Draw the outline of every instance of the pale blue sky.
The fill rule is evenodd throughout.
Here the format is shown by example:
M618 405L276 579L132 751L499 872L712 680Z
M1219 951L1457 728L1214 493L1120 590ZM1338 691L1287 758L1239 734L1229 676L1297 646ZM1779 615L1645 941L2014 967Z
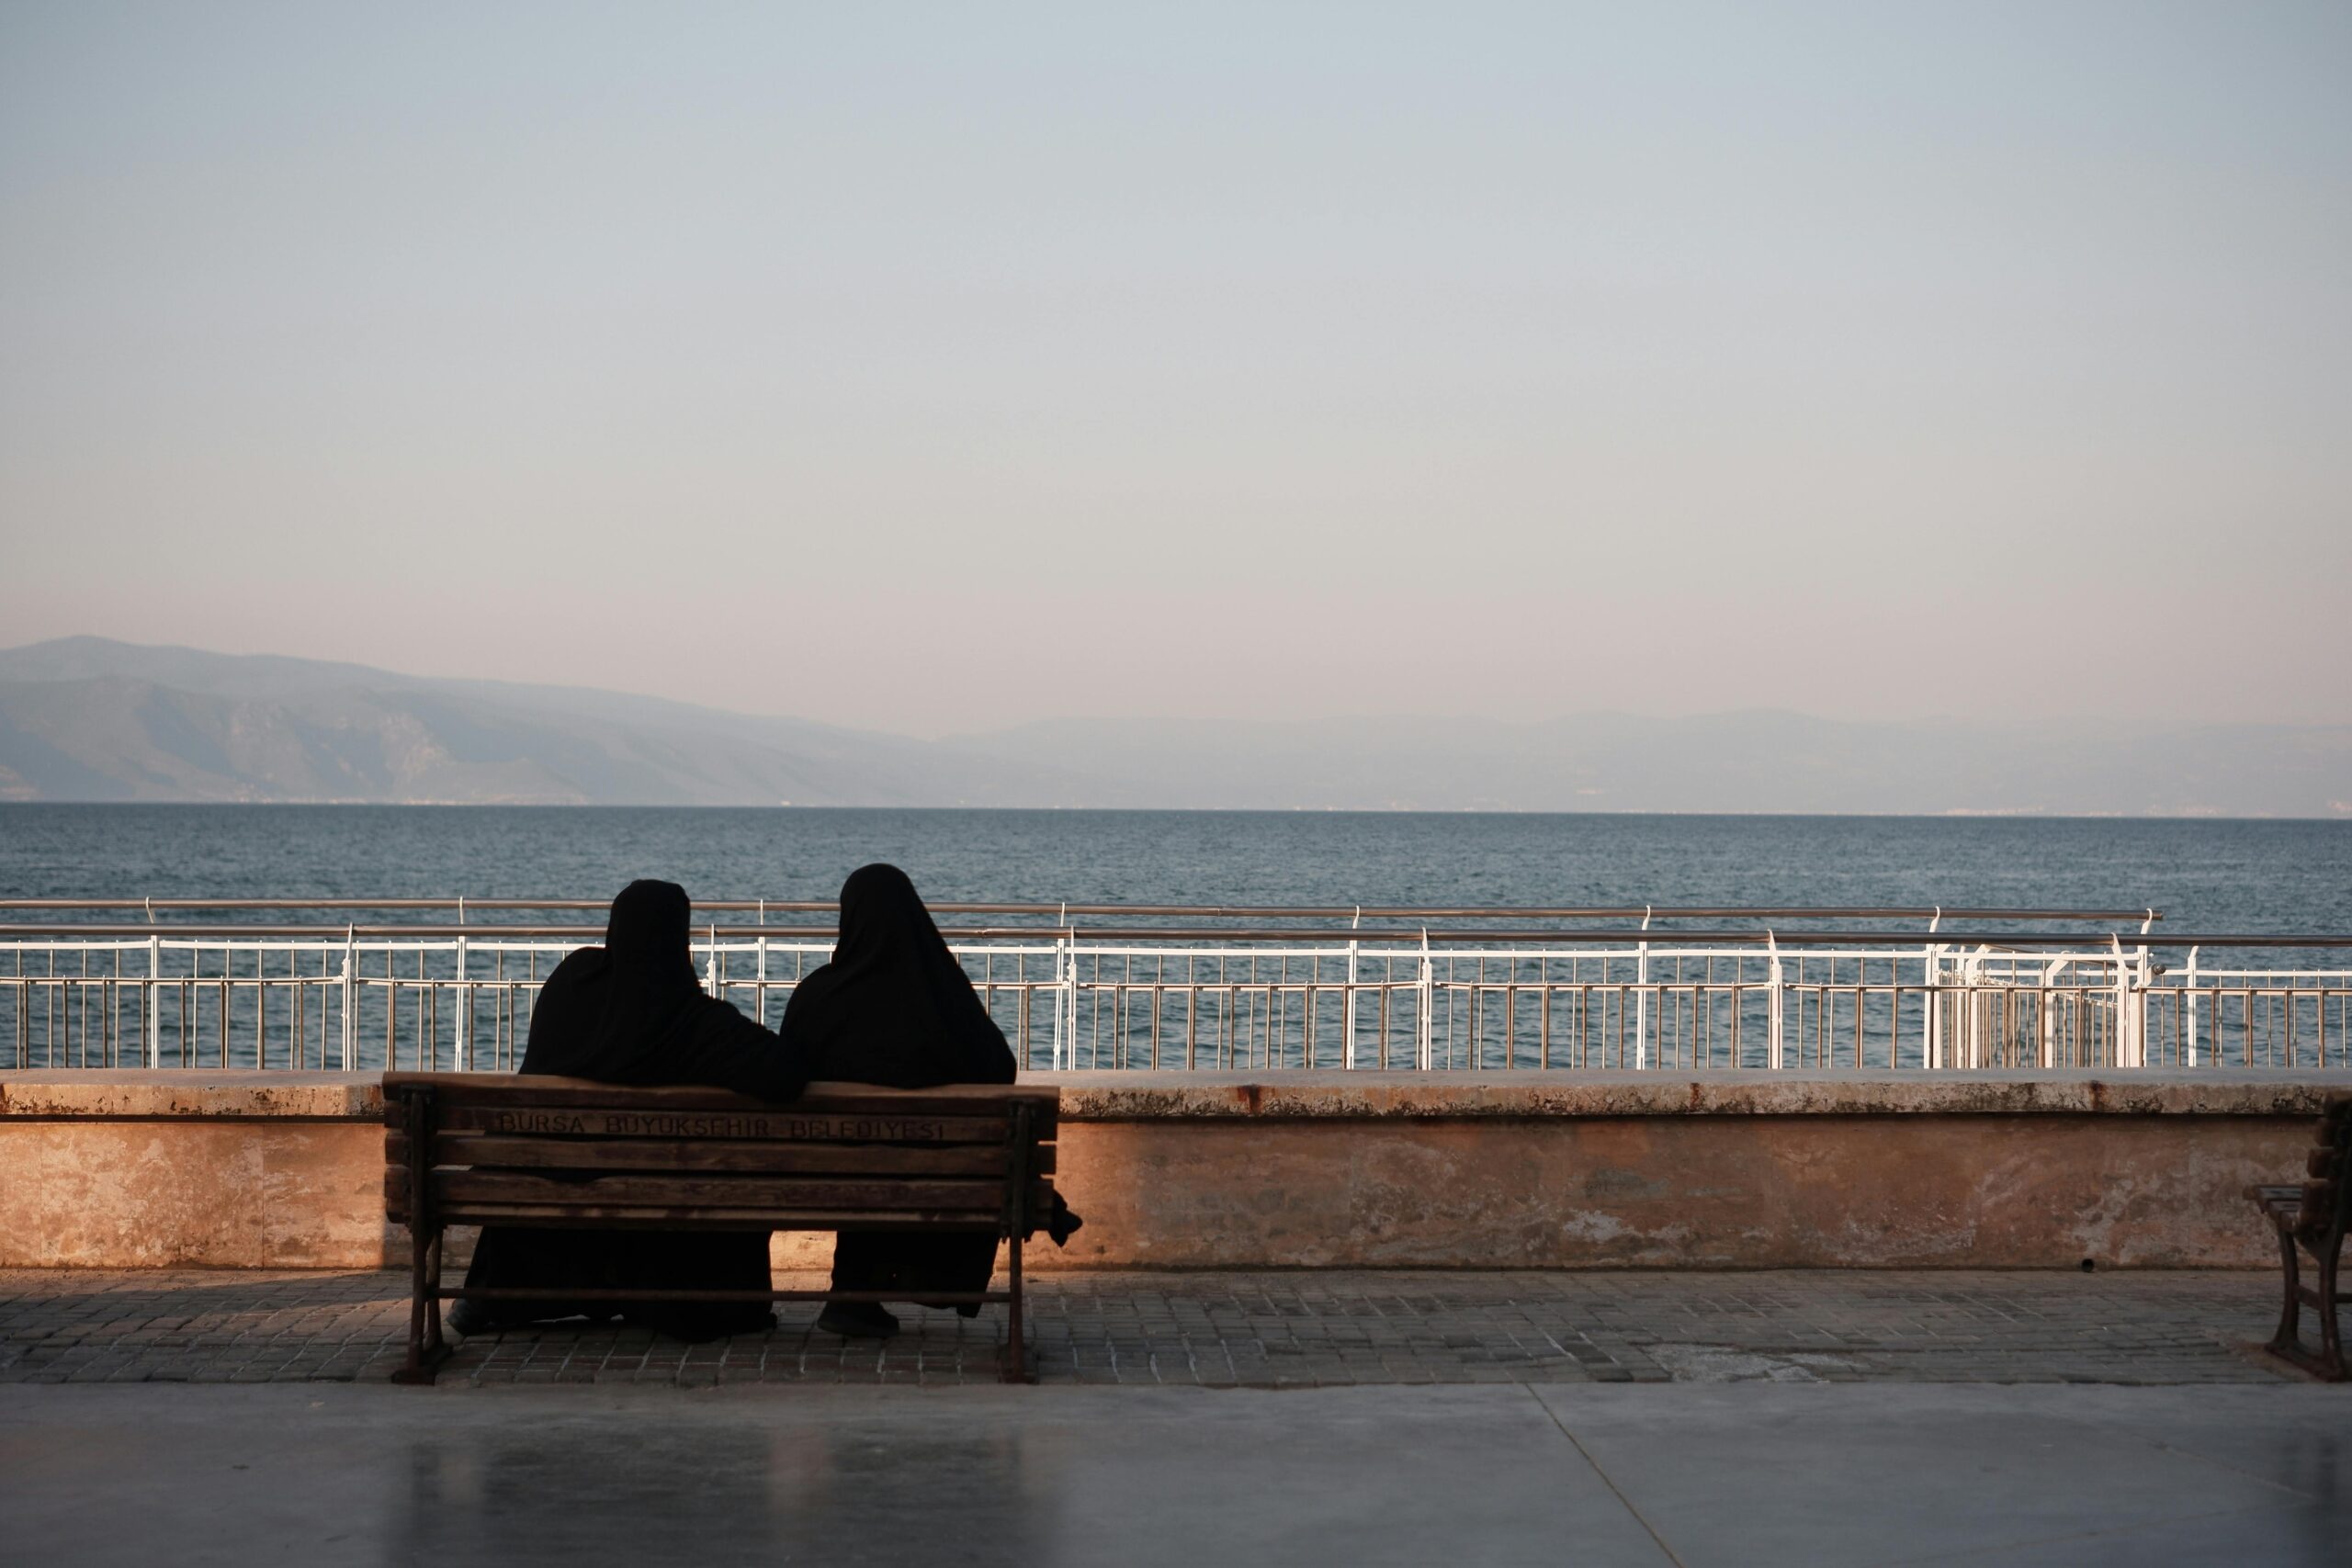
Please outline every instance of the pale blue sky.
M1221 6L36 6L15 0L0 28L0 643L75 632L358 660L424 672L574 681L924 733L1065 714L1691 711L1769 704L1842 716L2052 714L2352 720L2352 5Z

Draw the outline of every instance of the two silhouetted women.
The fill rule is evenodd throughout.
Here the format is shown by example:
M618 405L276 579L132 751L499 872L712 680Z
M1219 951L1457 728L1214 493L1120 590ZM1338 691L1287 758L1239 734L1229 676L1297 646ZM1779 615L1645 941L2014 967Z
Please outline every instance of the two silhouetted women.
M796 1098L812 1078L906 1088L1014 1081L1016 1059L903 871L878 863L854 872L841 891L839 936L832 958L795 987L779 1038L697 986L689 952L690 905L683 889L666 882L633 882L613 904L605 945L575 951L548 978L535 1010L522 1071L631 1085L695 1084L729 1089L775 1101ZM486 1226L467 1279L468 1286L576 1290L577 1301L515 1308L461 1299L448 1322L460 1334L550 1316L614 1314L597 1292L633 1288L762 1292L770 1289L765 1234L565 1231ZM922 1236L846 1231L836 1241L832 1288L909 1296L984 1291L993 1270L996 1237L983 1234ZM774 1314L762 1303L629 1303L628 1316L687 1339L772 1327ZM897 1318L879 1303L829 1303L818 1326L844 1336L886 1337L897 1331ZM1058 1201L1048 1227L1059 1244L1080 1223Z

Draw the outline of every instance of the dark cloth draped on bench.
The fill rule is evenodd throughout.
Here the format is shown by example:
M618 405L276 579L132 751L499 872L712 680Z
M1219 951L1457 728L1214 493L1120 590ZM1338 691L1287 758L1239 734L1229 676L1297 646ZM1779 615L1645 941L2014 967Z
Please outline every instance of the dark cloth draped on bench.
M871 864L851 874L841 892L839 936L831 961L810 973L795 987L783 1027L784 1036L809 1054L815 1078L915 1089L956 1083L1011 1084L1017 1075L1014 1055L947 946L908 876L893 865ZM977 1292L985 1290L993 1272L997 1239L985 1235L909 1235L844 1230L837 1238L831 1281L835 1290ZM978 1310L968 1305L956 1308L968 1317Z
M683 888L664 882L639 881L624 891L612 906L605 945L573 951L549 975L535 1007L522 1071L635 1086L694 1085L729 1089L775 1101L795 1099L810 1079L808 1055L754 1022L728 1002L704 994L696 982L688 943L690 905ZM470 1287L580 1289L579 1302L500 1312L511 1319L609 1314L594 1295L600 1288L764 1291L769 1288L768 1237L763 1234L582 1230L497 1225L484 1227L465 1282ZM769 1309L756 1303L637 1303L627 1308L631 1319L690 1340L764 1328L773 1321Z

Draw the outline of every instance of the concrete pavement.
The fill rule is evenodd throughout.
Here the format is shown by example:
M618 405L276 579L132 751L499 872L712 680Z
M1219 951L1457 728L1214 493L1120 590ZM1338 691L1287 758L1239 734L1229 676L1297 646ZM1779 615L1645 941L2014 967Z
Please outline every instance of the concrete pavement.
M369 1384L0 1387L0 1511L9 1559L28 1563L641 1563L1419 1564L1994 1564L2342 1563L2352 1556L2352 1389L2305 1384L2161 1388L1880 1384L1795 1386L1769 1382L1731 1386L1528 1384L1273 1391L1134 1388L608 1387L404 1389Z
M2272 1330L2279 1293L2275 1271L1423 1271L1151 1272L1120 1270L1047 1274L1032 1281L1031 1341L1044 1382L1284 1387L1456 1382L2262 1382L2290 1376L2245 1350ZM0 1382L382 1381L402 1359L409 1281L401 1272L0 1271ZM814 1307L789 1304L773 1331L696 1347L623 1326L560 1325L467 1339L441 1376L470 1383L971 1382L997 1378L1001 1308L969 1322L944 1311L905 1311L906 1333L880 1347L814 1332Z
M33 1563L639 1563L1431 1564L2345 1563L2352 1561L2352 1385L2312 1385L2247 1352L2276 1310L2273 1274L1966 1271L1065 1273L1035 1281L1040 1387L993 1383L1001 1322L909 1311L907 1333L881 1347L819 1336L791 1305L773 1333L691 1347L627 1327L556 1326L467 1341L435 1389L395 1388L407 1280L398 1274L17 1271L0 1275L0 1561Z

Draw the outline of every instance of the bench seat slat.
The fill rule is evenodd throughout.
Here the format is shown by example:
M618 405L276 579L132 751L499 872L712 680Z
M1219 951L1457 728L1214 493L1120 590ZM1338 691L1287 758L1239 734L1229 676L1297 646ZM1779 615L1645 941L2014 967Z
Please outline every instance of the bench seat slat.
M840 1114L797 1106L691 1111L576 1107L530 1102L492 1106L458 1104L435 1107L435 1123L443 1130L545 1137L632 1137L736 1141L953 1144L1005 1142L1009 1132L1003 1116L949 1116L910 1112Z
M782 1230L786 1231L952 1231L997 1235L1001 1229L993 1220L964 1212L874 1211L772 1213L768 1211L621 1206L561 1209L526 1203L470 1203L452 1206L443 1217L450 1224L521 1224L540 1228L627 1228L712 1231Z
M519 1202L633 1207L825 1210L891 1209L1001 1213L1005 1201L1002 1179L807 1178L791 1176L626 1174L573 1181L526 1172L503 1170L446 1169L432 1172L432 1190L436 1203Z
M917 1090L835 1082L816 1082L792 1102L771 1102L726 1089L691 1086L633 1087L547 1075L390 1072L383 1076L388 1105L403 1086L430 1086L439 1105L450 1107L526 1103L549 1106L695 1111L791 1110L848 1115L917 1115L1001 1114L1012 1102L1027 1103L1040 1130L1050 1127L1060 1097L1051 1086L996 1085L946 1085Z
M847 1143L809 1145L710 1142L627 1138L593 1141L485 1134L443 1135L433 1142L433 1164L480 1168L832 1175L1002 1177L1008 1166L1003 1143L912 1146ZM405 1167L409 1154L406 1134L394 1133L386 1139L386 1164ZM1046 1176L1056 1169L1052 1145L1035 1150L1032 1168Z
M616 1195L601 1191L585 1183L563 1183L562 1194L449 1190L436 1182L435 1213L443 1224L478 1224L498 1219L526 1219L535 1224L631 1224L650 1225L705 1216L720 1228L829 1229L858 1226L870 1217L879 1223L910 1212L972 1229L997 1231L1001 1225L1001 1183L990 1183L998 1201L979 1205L962 1201L938 1207L921 1203L922 1191L907 1182L891 1183L887 1201L831 1204L819 1201L837 1193L811 1193L786 1202L771 1194L752 1202L737 1193L738 1201L662 1201L660 1194L639 1190ZM386 1215L393 1224L406 1224L412 1216L407 1171L388 1168L385 1179ZM1042 1217L1051 1208L1050 1188L1041 1181L1033 1190L1033 1213Z

